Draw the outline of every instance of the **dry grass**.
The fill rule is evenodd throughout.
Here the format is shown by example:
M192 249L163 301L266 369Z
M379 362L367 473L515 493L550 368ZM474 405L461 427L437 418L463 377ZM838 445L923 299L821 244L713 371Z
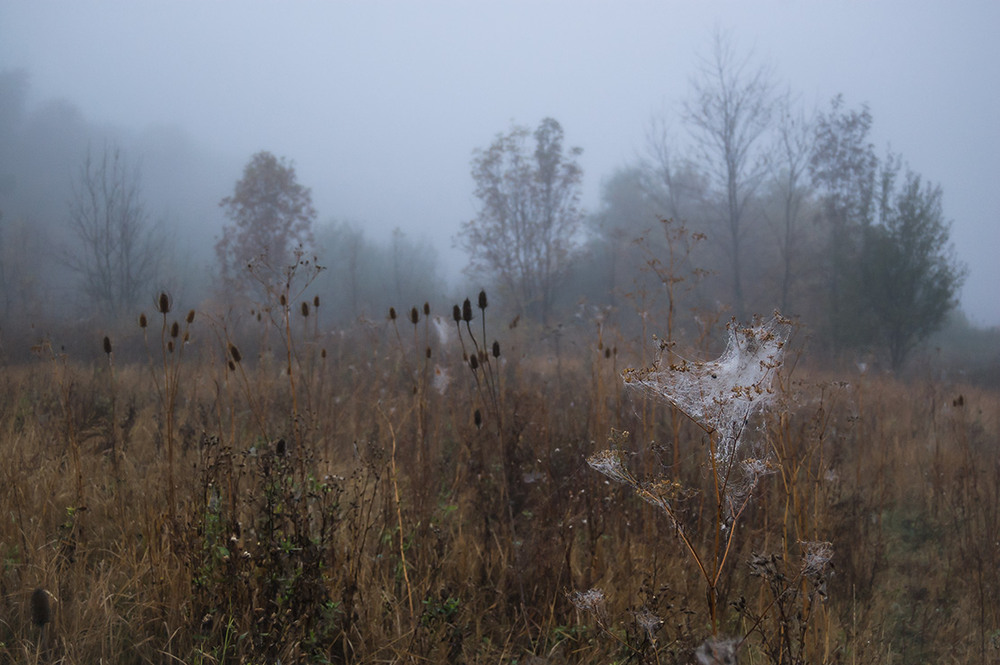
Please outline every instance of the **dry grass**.
M227 327L199 315L183 358L153 342L148 364L79 363L55 354L0 374L0 549L0 658L4 662L92 663L397 662L527 663L690 662L714 631L698 572L664 514L587 467L586 457L604 448L612 427L635 433L624 442L630 468L647 479L664 476L677 484L678 516L709 550L712 534L696 528L708 504L704 433L684 420L677 426L668 407L623 390L618 375L629 345L581 337L554 367L547 346L520 329L481 330L478 309L472 327L463 329L466 357L475 354L469 332L487 353L473 373L457 338L443 347L425 325L425 314L372 324L326 339L311 326L284 326L292 338L292 374L282 342L275 355L245 350L233 364ZM781 377L779 408L763 418L761 434L777 472L765 477L739 526L718 590L718 640L736 640L744 663L1000 662L1000 421L1000 396L977 390L881 377L834 377L799 369ZM833 572L809 574L809 544L831 542ZM51 594L51 623L32 621L32 593L38 587ZM593 588L604 590L599 616L579 609L571 594ZM176 384L176 399L163 399L164 371ZM433 384L436 370L452 377L443 392Z

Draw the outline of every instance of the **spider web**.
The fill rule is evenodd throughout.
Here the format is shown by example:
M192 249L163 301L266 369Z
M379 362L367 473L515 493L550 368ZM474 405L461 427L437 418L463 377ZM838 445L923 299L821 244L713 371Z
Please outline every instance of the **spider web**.
M684 359L663 345L651 368L625 370L623 377L625 383L645 390L670 402L710 433L717 433L717 453L723 459L731 459L736 454L748 419L772 400L774 393L769 386L774 372L780 366L785 344L790 330L790 322L776 313L770 320L750 326L741 326L732 321L728 326L728 341L725 351L717 360L695 361Z

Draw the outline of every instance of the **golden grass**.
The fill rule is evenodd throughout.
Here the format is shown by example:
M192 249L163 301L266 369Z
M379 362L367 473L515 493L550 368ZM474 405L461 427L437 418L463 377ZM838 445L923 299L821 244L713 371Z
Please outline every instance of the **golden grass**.
M122 663L352 662L593 663L614 661L686 663L711 633L704 587L668 519L585 465L586 457L604 448L612 427L633 432L625 450L633 473L676 481L684 497L678 514L700 539L706 487L704 435L687 421L674 425L669 408L623 390L617 375L623 361L585 338L566 344L558 366L545 346L517 330L496 332L503 352L473 374L456 339L448 349L427 336L423 320L411 330L386 323L331 340L312 332L294 342L293 385L281 349L277 361L250 350L230 369L229 338L196 321L187 355L177 363L155 347L151 362L125 365L51 358L4 369L0 381L0 555L0 658L3 662ZM979 390L885 377L839 377L800 369L782 377L780 407L765 417L760 434L775 466L742 519L719 588L721 637L740 640L741 663L989 662L1000 655L1000 395ZM818 580L800 574L807 542L831 542L833 572ZM570 593L595 588L605 592L603 627L571 602ZM31 618L31 595L37 587L51 594L52 622L41 631ZM166 366L177 384L172 404L156 391ZM443 394L432 384L435 364L452 374Z

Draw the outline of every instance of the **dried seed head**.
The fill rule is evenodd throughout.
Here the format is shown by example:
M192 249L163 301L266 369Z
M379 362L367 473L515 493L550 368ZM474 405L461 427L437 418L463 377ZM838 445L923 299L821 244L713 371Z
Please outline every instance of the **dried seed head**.
M240 352L236 345L230 342L229 347L229 351L233 361L240 364L242 356Z
M177 338L180 330L178 322L174 321L171 326L170 331L170 336L173 338Z
M477 429L480 429L482 426L483 420L481 412L479 409L476 409L474 413L474 422Z
M429 302L425 302L423 307L423 311L425 316L429 316L430 312L430 307Z
M230 371L234 371L235 373L236 367L235 363L231 360L229 360L227 364Z
M279 438L275 444L275 454L280 457L284 457L286 450L286 443L284 438Z
M462 311L459 305L453 305L453 318L456 323L460 322L462 319Z
M396 311L394 307L390 307L389 310L389 318L392 320L396 320L397 316L397 315Z
M501 354L500 351L500 347L499 342L495 339L492 346L492 354L494 358L499 358Z
M168 340L167 347L168 353L173 353L175 347L174 346L174 341L172 340Z
M309 315L309 304L306 302L302 302L301 305L301 312L303 317L308 317Z
M479 362L477 357L478 356L474 355L470 357L469 362L470 366L473 371L477 370L479 366Z
M471 302L468 298L463 302L462 313L462 317L464 321L469 322L472 320L472 309Z
M161 292L158 299L157 306L157 310L162 314L170 313L169 312L171 308L171 304L169 295L165 292Z
M147 327L147 319L145 314L141 313L138 321L140 328L144 328L143 329Z
M611 356L611 349L609 348L605 348L604 353L604 357L608 360Z
M320 305L320 296L316 295L313 300L313 306L317 309Z
M286 295L282 293L279 298L279 302L282 307L286 306L288 302Z
M410 318L411 322L415 325L419 322L419 314L417 308L413 306L410 313Z
M425 351L425 355L427 359L430 359L432 355L431 346L427 346Z
M50 622L52 618L50 601L48 592L41 588L36 588L32 593L30 599L30 611L32 622L37 626L41 627Z
M188 312L186 319L187 324L192 324L195 318L195 311L196 310L192 309Z
M112 346L110 338L106 335L103 339L103 347L105 354L110 355L112 352Z
M325 359L327 356L327 350L324 348L322 348L321 351L321 358Z
M481 290L478 297L478 306L481 310L485 310L487 306L487 298L485 290Z

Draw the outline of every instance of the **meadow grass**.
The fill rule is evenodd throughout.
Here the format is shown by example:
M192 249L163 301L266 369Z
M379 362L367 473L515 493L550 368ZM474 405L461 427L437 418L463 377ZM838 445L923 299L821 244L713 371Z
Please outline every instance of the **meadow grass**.
M291 298L276 340L234 338L235 326L210 316L180 317L177 335L168 309L156 323L146 362L84 361L41 347L37 360L5 367L0 375L0 555L0 658L3 662L226 663L266 662L671 663L711 662L711 651L730 648L743 663L982 663L1000 660L1000 395L968 386L827 371L789 362L774 378L775 402L750 422L767 468L725 542L709 591L692 551L719 553L718 496L706 464L712 437L662 400L623 388L621 370L646 361L611 329L570 331L558 358L532 326L492 325L485 300L440 316L455 334L447 340L432 333L430 305L326 335ZM672 503L670 515L586 465L610 441L639 486ZM49 600L47 621L40 622L40 588Z

